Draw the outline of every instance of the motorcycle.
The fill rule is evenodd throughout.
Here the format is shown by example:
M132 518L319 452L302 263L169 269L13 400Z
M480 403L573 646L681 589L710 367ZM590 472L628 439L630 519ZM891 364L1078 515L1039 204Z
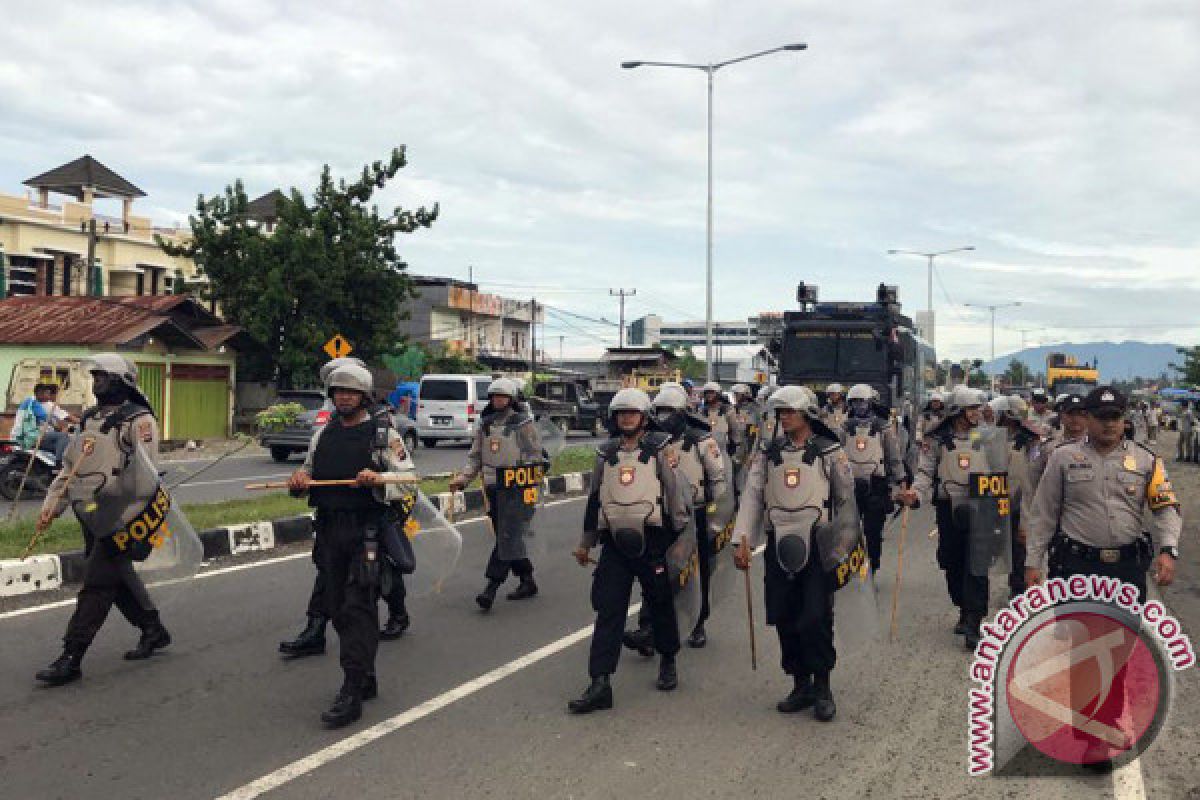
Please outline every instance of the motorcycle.
M44 497L50 485L61 469L53 454L42 450L34 451L14 445L7 456L0 456L0 496L7 500L15 500L24 480L22 499L36 499Z

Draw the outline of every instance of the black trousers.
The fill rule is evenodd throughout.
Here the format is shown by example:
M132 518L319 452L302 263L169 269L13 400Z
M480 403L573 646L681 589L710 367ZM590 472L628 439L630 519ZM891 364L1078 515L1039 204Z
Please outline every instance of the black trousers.
M616 671L622 646L622 638L634 580L641 584L644 607L649 607L655 647L660 654L674 656L680 649L678 625L665 560L665 553L672 540L667 532L660 528L649 528L645 553L636 557L627 556L618 549L608 534L604 535L600 557L593 573L591 604L597 615L589 656L589 676L610 675Z
M786 674L799 677L830 673L836 665L836 650L834 642L834 618L832 589L827 576L821 567L819 554L814 550L804 568L792 578L782 569L775 555L775 540L773 532L769 532L764 560L765 574L764 579L767 623L775 627L781 650L781 667Z
M1012 509L1011 524L1012 547L1011 552L1012 560L1009 578L1010 593L1019 594L1026 590L1025 574L1026 546L1017 540L1017 532L1021 526L1021 514L1015 503Z
M509 561L502 560L499 556L497 546L494 545L485 570L485 577L490 581L501 583L505 582L511 573L523 579L533 574L533 566L530 560L526 558ZM498 523L496 513L496 494L494 489L485 489L488 502L488 514L494 531Z
M327 583L324 571L319 561L318 549L314 545L313 556L314 562L317 566L316 576L306 612L309 617L314 618L318 617L329 618L327 614L325 593ZM403 581L403 573L393 569L391 580L391 591L384 596L390 615L402 615L406 613L406 588Z
M378 587L360 582L354 574L363 557L365 527L374 521L375 513L354 511L318 511L316 523L317 544L326 583L324 589L325 613L332 621L340 641L340 663L348 682L358 682L375 671L374 667L379 638L377 611Z
M856 480L855 485L856 502L864 532L869 560L873 571L878 572L880 568L883 535L883 530L889 510L890 500L886 481L872 481Z
M707 513L703 506L694 511L697 535L697 550L701 581L702 601L698 624L703 624L710 616L711 607L710 590L711 577L714 569L712 548L712 544L707 531ZM638 615L638 628L648 630L653 626L651 604L645 601L645 596Z
M987 576L976 576L969 573L969 531L958 525L954 517L951 500L938 500L936 506L937 527L939 536L937 554L939 566L944 571L948 593L953 604L970 618L978 621L987 615L989 594L989 580Z
M1078 556L1061 547L1056 547L1052 540L1048 557L1048 577L1053 578L1068 578L1075 575L1097 575L1107 577L1113 577L1137 587L1139 594L1139 603L1144 604L1146 600L1146 576L1150 561L1149 557L1142 559L1128 559L1111 564Z
M84 530L86 560L84 571L83 584L77 596L77 606L69 621L64 638L65 649L81 653L87 649L104 623L111 608L115 604L122 615L135 627L143 629L160 618L128 555L113 553L106 543L96 541L95 536Z

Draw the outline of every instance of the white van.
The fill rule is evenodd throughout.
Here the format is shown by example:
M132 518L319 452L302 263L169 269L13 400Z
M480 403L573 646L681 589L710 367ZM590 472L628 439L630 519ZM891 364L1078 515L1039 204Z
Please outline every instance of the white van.
M419 384L416 415L418 434L424 446L432 449L440 440L470 440L474 435L479 416L488 401L487 390L493 379L490 375L430 374L422 377Z

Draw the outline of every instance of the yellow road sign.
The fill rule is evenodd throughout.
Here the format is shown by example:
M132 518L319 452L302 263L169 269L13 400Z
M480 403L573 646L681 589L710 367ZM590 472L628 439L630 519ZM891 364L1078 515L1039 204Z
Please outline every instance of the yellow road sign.
M324 351L329 355L331 359L341 358L349 355L353 350L351 344L340 333L330 339L323 347Z

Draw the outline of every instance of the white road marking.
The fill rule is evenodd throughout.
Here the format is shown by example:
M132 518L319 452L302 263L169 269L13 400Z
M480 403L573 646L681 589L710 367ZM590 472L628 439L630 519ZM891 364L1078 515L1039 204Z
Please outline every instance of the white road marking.
M300 558L312 557L307 551L253 562L197 572L195 579L201 579L288 562ZM1 613L0 620L8 619L69 606L75 603L75 599L71 598ZM585 495L546 502L545 507L554 506L586 499ZM456 522L458 528L466 525L484 523L485 517L480 517ZM148 589L163 584L150 584Z
M1140 756L1114 770L1112 774L1113 780L1113 790L1115 800L1146 800L1146 794L1143 771ZM1160 591L1154 582L1152 576L1147 576L1147 598L1165 604Z
M589 625L445 692L421 704L344 739L217 798L217 800L251 800L276 789L341 757L364 747L394 732L435 713L520 671L558 653L590 636L594 626ZM640 611L640 602L631 605L627 616L632 617Z

